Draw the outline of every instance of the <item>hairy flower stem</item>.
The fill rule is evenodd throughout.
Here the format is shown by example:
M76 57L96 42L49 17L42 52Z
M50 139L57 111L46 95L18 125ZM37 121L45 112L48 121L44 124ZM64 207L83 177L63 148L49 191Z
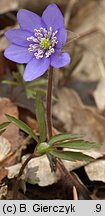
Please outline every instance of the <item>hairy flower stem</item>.
M47 122L47 135L48 141L52 136L52 89L53 73L53 67L50 66L48 72L48 83L47 98L47 105L46 110L47 108L46 112ZM50 164L51 170L51 171L55 171L56 169L56 161L55 156L54 158L51 154L47 154L48 159Z
M84 185L82 185L74 175L67 170L65 166L61 160L62 159L57 158L57 161L56 158L49 154L47 154L50 164L51 168L52 171L56 171L57 167L58 168L62 176L66 180L68 179L69 180L69 184L72 188L74 185L77 189L77 190L81 192L88 197L88 192ZM52 136L52 89L53 73L53 67L50 67L48 73L48 83L47 100L47 134L49 140Z
M52 87L53 73L53 67L50 66L49 68L48 75L48 84L47 99L47 134L49 140L52 136L52 109L51 111L52 103Z

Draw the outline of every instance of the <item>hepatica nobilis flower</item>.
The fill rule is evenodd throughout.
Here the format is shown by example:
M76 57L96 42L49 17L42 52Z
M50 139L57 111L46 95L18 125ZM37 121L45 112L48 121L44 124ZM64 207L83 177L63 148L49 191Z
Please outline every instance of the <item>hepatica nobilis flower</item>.
M67 36L67 32L64 25L64 19L62 14L58 7L54 4L50 4L45 10L42 15L42 17L40 17L36 14L27 10L23 9L18 11L17 15L17 19L20 27L19 29L14 29L10 30L5 33L6 38L12 43L7 48L4 53L5 57L15 62L23 64L27 64L24 74L24 80L27 81L31 81L39 77L43 74L45 73L49 66L51 66L55 68L59 68L64 66L70 62L70 57L68 53L62 52L61 53L62 47L66 42Z

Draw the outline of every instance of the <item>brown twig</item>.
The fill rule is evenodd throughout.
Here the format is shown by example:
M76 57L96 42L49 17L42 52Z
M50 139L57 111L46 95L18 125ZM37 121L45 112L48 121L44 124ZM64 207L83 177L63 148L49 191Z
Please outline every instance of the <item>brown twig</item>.
M94 28L82 33L82 34L79 35L78 40L79 41L85 38L86 37L87 37L97 32L99 32L99 28L95 27L97 28Z
M33 155L32 153L25 161L22 166L16 179L15 186L14 184L13 197L14 200L17 198L19 186L20 180L21 175L22 175L25 168L28 163L31 159L35 157L34 153Z
M71 187L75 186L79 192L81 192L86 199L91 199L89 195L89 192L85 186L81 183L80 182L73 173L69 172L66 168L62 161L59 159L57 159L57 167L65 180L69 180L70 185Z

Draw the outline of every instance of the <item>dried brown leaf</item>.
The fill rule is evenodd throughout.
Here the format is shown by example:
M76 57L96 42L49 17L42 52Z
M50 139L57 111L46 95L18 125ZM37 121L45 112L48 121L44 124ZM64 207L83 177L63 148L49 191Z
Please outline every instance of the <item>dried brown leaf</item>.
M105 80L103 79L101 79L96 88L94 92L93 93L94 98L97 106L100 111L101 111L105 110Z
M7 121L7 119L5 115L6 114L12 115L13 116L17 118L18 118L18 110L15 104L12 103L10 99L4 98L0 98L0 124L6 121ZM5 137L12 145L12 149L15 149L16 147L16 143L18 139L19 134L19 130L14 124L10 124L7 128L5 132L3 133L3 137Z
M97 151L104 155L105 151L105 118L101 116L98 112L88 107L83 105L77 93L73 90L65 88L61 88L58 94L58 102L54 105L53 109L53 113L56 118L62 123L65 131L73 133L82 134L84 135L84 139L89 141L93 141L97 143L103 144L101 148L97 148L99 149Z
M2 14L10 11L15 10L18 8L18 0L8 0L10 1L6 0L0 0L0 14Z

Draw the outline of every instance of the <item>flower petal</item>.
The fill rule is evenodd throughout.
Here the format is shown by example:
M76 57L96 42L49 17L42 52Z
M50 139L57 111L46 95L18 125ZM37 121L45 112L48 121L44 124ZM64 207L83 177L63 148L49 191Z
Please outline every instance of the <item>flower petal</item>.
M9 30L6 32L5 33L6 38L11 42L18 45L25 46L27 47L30 43L30 41L27 41L27 37L28 37L32 36L32 32L31 34L30 32L19 29L11 29L13 30Z
M48 68L50 64L50 59L45 57L41 58L43 59L38 59L34 58L28 63L25 70L24 75L23 77L25 81L31 81L39 77L45 73Z
M48 30L49 30L49 27L52 27L53 28L53 32L54 31L60 28L64 27L64 19L62 14L58 7L57 8L56 4L50 4L45 10L42 15L42 19L46 25Z
M35 27L37 29L39 29L41 26L41 20L40 16L39 16L36 14L27 10L23 9L21 9L17 14L18 24L19 22L20 27L24 30L31 31L29 32L34 32Z
M28 63L33 57L33 53L28 51L29 50L25 47L20 46L12 44L8 46L4 53L4 56L9 59L13 61L19 63L23 63L21 64L25 63Z
M65 45L67 38L67 30L64 28L60 28L57 34L56 35L58 43L57 42L56 48L60 48L64 45Z
M54 53L51 57L51 66L53 66L55 68L59 68L64 66L70 63L70 57L68 53L62 53L59 57L58 53Z

